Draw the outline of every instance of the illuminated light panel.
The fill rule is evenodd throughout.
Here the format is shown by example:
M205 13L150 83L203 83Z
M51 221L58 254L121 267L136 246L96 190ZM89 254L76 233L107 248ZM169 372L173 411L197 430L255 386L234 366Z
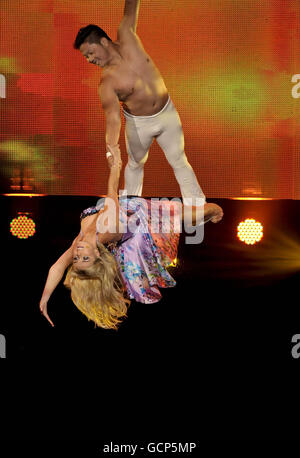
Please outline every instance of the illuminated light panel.
M23 192L18 193L16 192L11 192L13 193L6 194L2 194L2 196L15 197L42 197L48 195L46 194L30 194Z
M239 200L254 201L271 200L275 200L274 198L270 198L256 197L234 197L229 199L234 200Z
M239 125L248 125L249 122L254 121L259 118L261 111L261 107L268 102L265 90L259 73L254 71L248 63L237 65L228 63L227 69L222 68L222 76L220 76L220 67L207 66L203 68L203 62L199 63L196 72L189 75L189 85L185 84L184 79L177 81L176 90L182 94L183 99L189 108L193 105L193 112L202 117L204 112L213 118L226 120ZM205 85L199 84L199 68L202 68L202 77L205 81Z
M27 239L35 234L36 230L35 229L35 224L33 220L25 215L21 215L16 218L13 219L10 223L10 231L12 235L17 237L20 239Z
M253 245L261 240L263 236L263 227L260 222L258 222L254 219L246 219L246 220L240 223L237 228L237 235L238 239L248 245Z
M33 193L35 194L25 193L6 193L1 195L6 196L12 197L10 196L19 197L31 197L42 196L46 196L46 194L37 194Z

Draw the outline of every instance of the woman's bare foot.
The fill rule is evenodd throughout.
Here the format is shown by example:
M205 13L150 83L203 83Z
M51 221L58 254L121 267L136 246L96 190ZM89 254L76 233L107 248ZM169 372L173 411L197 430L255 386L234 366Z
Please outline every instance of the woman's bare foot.
M216 204L212 203L206 203L204 206L204 223L210 221L214 223L218 223L223 217L223 211L221 207Z
M201 216L201 221L199 221L199 217L198 213L199 209L195 206L182 206L181 220L184 220L185 225L188 227L205 224L206 222L211 221L215 223L219 222L223 216L223 211L221 207L216 204L212 203L205 203L203 209L203 213Z

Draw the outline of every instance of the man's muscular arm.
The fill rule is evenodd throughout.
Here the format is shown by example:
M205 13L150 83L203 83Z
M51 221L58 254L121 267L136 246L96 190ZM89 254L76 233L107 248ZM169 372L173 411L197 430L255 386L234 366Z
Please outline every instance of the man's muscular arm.
M138 17L140 4L140 0L125 0L124 14L121 22L118 29L118 32L124 28L131 29L135 32L137 27Z
M109 80L103 80L99 87L98 92L105 115L106 123L106 145L110 145L112 148L116 147L118 148L119 137L120 137L121 124L120 105L119 100Z

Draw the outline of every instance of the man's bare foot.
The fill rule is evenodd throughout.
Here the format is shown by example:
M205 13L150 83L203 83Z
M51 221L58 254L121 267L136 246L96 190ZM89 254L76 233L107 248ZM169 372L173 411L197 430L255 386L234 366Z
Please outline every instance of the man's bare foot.
M212 203L206 203L204 206L204 223L210 221L214 223L220 222L223 217L223 211L221 207L216 204Z

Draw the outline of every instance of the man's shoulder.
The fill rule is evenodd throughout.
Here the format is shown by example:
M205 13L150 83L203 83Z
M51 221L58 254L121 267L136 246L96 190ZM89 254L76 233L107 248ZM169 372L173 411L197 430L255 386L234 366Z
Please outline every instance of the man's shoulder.
M119 29L118 34L117 43L119 44L121 53L124 58L130 58L138 55L145 54L145 50L142 43L141 39L138 35L132 28L124 27L123 29Z
M127 43L127 42L137 38L136 30L133 29L133 27L127 25L129 24L125 21L122 21L119 26L118 28L117 35L117 42L121 44Z

